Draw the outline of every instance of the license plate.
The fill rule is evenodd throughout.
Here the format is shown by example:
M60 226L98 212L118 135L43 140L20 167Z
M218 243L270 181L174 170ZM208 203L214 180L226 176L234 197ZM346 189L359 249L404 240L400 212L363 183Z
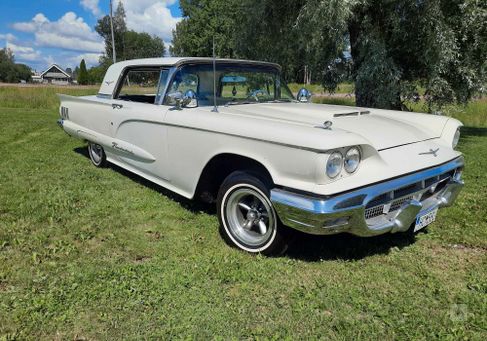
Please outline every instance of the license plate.
M438 208L434 209L421 215L416 218L416 223L414 228L414 232L418 231L435 221L438 210Z

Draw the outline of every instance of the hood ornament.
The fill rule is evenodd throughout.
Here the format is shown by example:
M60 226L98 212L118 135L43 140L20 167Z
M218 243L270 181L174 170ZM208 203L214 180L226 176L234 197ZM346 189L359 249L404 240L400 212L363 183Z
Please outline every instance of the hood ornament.
M418 154L420 155L429 155L431 154L435 156L433 157L437 157L437 153L439 150L439 148L435 149L436 150L432 149L428 149L430 150L427 152L422 152Z

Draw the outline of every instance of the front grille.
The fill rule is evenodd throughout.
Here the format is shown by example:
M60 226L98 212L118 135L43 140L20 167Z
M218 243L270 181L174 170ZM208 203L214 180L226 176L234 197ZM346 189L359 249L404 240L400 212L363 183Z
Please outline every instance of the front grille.
M384 205L379 205L365 210L365 218L368 219L376 217L382 215L384 212Z
M381 194L370 200L366 206L365 213L365 219L367 220L387 215L392 212L399 210L403 204L415 198L418 200L423 201L431 197L445 187L447 183L454 175L456 170L452 170L443 174L410 184L406 186Z

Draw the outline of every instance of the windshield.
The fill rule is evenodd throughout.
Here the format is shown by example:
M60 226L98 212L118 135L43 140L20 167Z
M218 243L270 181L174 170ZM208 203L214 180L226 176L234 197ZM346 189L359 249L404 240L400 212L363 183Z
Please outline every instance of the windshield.
M281 79L280 73L278 69L270 66L260 65L246 65L226 64L217 62L215 75L216 83L216 105L223 105L244 104L262 102L291 101L294 99L292 93ZM214 76L212 64L185 65L177 71L168 89L168 93L180 92L184 94L189 90L194 91L200 105L209 106L214 104Z

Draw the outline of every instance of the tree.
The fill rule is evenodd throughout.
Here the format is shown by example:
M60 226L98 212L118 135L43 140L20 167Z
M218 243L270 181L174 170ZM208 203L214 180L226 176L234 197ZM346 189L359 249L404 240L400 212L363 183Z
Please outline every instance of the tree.
M106 71L103 65L99 65L91 68L88 71L88 79L90 84L98 84L102 82Z
M125 41L124 40L127 29L125 18L126 16L123 4L120 1L113 16L113 25L115 45L117 60L124 60ZM110 16L107 15L99 19L95 28L96 32L105 40L105 54L100 61L103 64L111 64L113 60L112 37L110 21Z
M23 64L16 64L14 58L13 52L9 49L0 49L0 82L16 83L22 80L27 82L31 80L31 69L27 66Z
M374 0L366 2L365 6L358 4L352 7L352 15L348 21L351 50L355 65L356 93L358 105L400 109L402 104L402 98L409 96L414 82L418 82L426 88L426 98L431 108L454 102L466 103L486 80L486 76L487 2L472 0L455 0L421 1L413 2L405 0L383 2Z
M175 46L170 50L177 55L211 55L211 36L218 37L219 56L261 59L280 63L288 80L301 81L305 64L315 78L330 90L334 90L343 75L342 70L351 70L351 76L355 82L356 101L359 106L400 109L404 107L404 100L411 97L419 84L426 89L426 99L431 110L453 102L465 103L485 84L487 77L487 2L480 0L422 0L418 1L402 0L289 0L285 1L261 0L224 1L220 0L181 0L181 6L184 17L173 33Z
M30 67L24 64L15 64L15 74L16 72L17 81L21 81L20 80L27 82L30 82L32 79L32 71Z
M85 60L83 59L82 59L79 67L79 71L77 79L78 84L82 85L86 85L89 84L89 77L88 72L86 66Z
M215 48L217 56L232 58L236 57L235 48L236 15L243 11L241 2L237 0L180 0L180 6L182 11L183 19L177 24L176 28L173 32L173 45L170 50L172 55L179 56L200 56L198 57L212 56L213 52L213 39L215 42Z
M157 57L162 57L165 53L165 47L161 38L144 33L139 33L131 30L127 30L125 19L126 15L122 2L119 2L118 6L114 14L113 19L114 33L117 61L121 61L129 59ZM113 56L110 21L110 17L108 15L98 20L95 30L104 38L105 44L105 54L100 58L101 68L93 71L96 73L100 70L104 72L113 63Z
M123 58L127 60L130 59L142 58L159 57L163 57L165 53L165 48L164 43L160 37L152 36L147 33L140 33L130 30L125 33L125 48Z

